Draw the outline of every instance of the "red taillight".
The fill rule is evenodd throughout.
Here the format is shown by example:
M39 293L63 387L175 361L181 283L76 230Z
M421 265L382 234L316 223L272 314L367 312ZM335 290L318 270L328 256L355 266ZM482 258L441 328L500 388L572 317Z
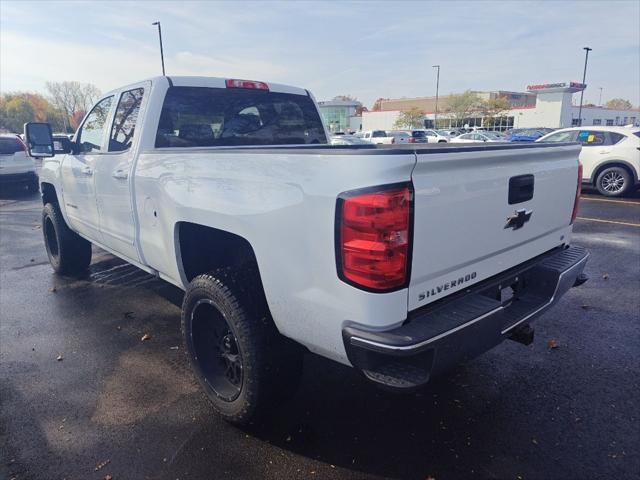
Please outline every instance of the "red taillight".
M338 269L340 278L356 286L375 291L387 291L405 286L408 280L410 240L412 189L409 185L387 187L380 190L354 195L347 193L338 202L338 223L337 227Z
M578 214L582 183L583 167L581 163L579 163L578 170L578 178L577 182L576 193L573 210L570 224L572 224L575 222L577 215Z
M416 143L416 139L414 137L410 137L409 139L409 143Z
M233 79L227 79L225 83L227 88L238 88L249 89L266 90L270 90L267 84L263 82L249 80Z

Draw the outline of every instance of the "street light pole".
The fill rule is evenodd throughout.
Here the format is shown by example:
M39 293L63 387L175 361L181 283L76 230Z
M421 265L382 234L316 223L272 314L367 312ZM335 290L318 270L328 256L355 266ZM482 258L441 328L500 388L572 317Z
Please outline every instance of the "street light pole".
M597 105L602 106L602 95L603 87L599 87L600 93L599 100L599 104Z
M439 83L440 65L433 65L432 67L437 69L437 74L436 95L435 111L434 118L434 128L437 129L437 122L438 108L439 88Z
M589 52L593 49L589 47L587 47L582 48L586 51L584 68L582 84L583 84L583 88L581 91L580 101L579 112L578 126L582 126L582 116L581 116L583 101L584 89L586 88L585 84L586 78L586 74L588 58Z
M165 69L163 51L163 47L161 30L161 26L160 21L155 21L157 22L152 23L152 25L157 25L158 29L159 41L160 47L160 51L162 67L162 75L165 76Z

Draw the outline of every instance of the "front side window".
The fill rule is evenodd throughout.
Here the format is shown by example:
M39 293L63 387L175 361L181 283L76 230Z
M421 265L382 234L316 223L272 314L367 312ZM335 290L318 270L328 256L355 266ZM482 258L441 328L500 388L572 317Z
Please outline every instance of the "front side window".
M160 118L155 144L156 148L175 147L231 146L303 144L326 144L327 140L323 125L315 105L309 96L271 92L266 90L249 89L192 87L171 87L167 92Z
M91 111L85 120L81 128L78 140L77 140L79 147L80 153L100 152L106 127L107 118L110 110L113 97L107 97L99 102Z
M122 93L114 118L113 124L109 141L109 152L127 151L131 146L137 120L144 92L144 88L137 88Z
M550 135L542 140L542 142L574 142L576 138L577 132L575 131L564 131L562 132L557 132Z

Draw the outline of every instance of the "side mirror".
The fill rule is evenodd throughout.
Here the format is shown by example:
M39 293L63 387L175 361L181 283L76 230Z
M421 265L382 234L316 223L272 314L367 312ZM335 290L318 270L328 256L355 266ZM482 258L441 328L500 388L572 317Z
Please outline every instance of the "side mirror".
M24 123L24 135L27 148L27 152L30 157L53 157L55 154L52 133L50 125L47 123L33 122Z

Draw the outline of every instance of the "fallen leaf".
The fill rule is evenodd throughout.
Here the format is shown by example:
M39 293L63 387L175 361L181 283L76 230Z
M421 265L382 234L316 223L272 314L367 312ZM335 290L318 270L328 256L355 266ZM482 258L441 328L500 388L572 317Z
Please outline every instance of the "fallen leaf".
M34 263L32 262L35 262L35 259L33 258L31 258L30 261L30 262Z
M587 310L591 308L589 305L584 304L580 306L582 307L581 308L585 310Z
M285 441L287 442L291 442L292 439L290 435L288 436L287 437Z
M604 280L608 280L609 279L609 275L608 273L604 273L602 276L602 277Z
M136 317L135 316L134 312L130 311L124 312L124 317L128 319L132 319Z
M532 443L536 445L538 445L538 441L534 438L533 440L532 438Z
M116 328L119 332L121 330L121 326L117 326Z
M178 350L179 348L179 346L174 346L170 347L170 350Z
M110 463L110 460L108 459L100 463L95 467L94 471L98 471L105 467L106 465Z
M59 354L56 359L58 361L62 361L64 358L62 354Z
M150 334L145 334L141 337L141 341L143 341L143 342L151 339L152 338Z
M548 345L548 346L550 349L554 349L558 348L559 345L558 344L555 340L549 340Z
M33 227L33 230L36 230L41 228L41 226L39 225L37 225Z
M49 292L53 293L57 292L57 288L55 286L51 288L50 287Z
M113 480L113 477L111 475L107 474L107 476L106 474L103 480Z

